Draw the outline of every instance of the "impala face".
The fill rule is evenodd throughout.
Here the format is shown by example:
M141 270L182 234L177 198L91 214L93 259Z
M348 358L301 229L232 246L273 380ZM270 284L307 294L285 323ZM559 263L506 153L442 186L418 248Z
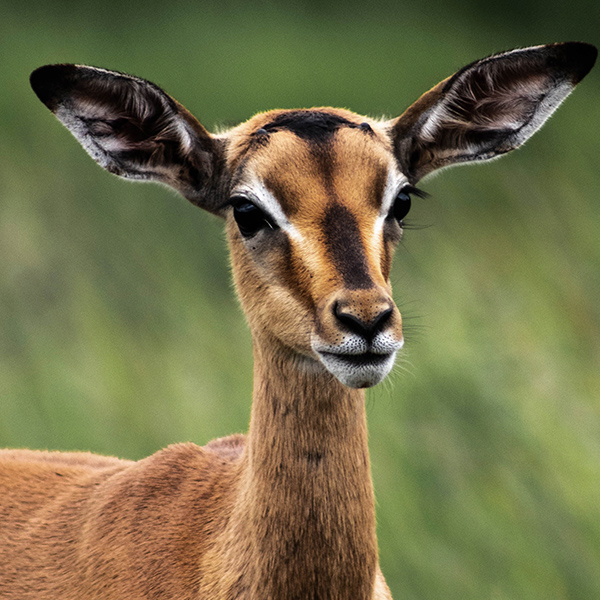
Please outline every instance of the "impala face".
M255 333L268 332L288 347L317 360L346 386L368 387L380 382L391 370L397 352L403 345L401 316L391 297L389 275L394 248L402 235L402 220L410 207L410 193L413 189L398 169L390 143L381 125L349 112L330 109L314 109L299 111L277 111L258 115L235 132L230 156L236 175L232 184L229 234L234 247L235 273L242 273L238 287ZM255 297L261 297L261 308L257 311Z

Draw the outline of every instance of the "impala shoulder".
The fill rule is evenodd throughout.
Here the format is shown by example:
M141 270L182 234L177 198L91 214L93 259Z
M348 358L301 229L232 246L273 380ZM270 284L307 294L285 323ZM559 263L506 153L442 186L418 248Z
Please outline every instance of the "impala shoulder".
M142 481L147 486L155 486L159 489L174 488L191 483L196 486L208 483L225 472L229 471L232 463L242 452L245 436L233 436L217 439L202 447L192 443L180 443L171 445L132 465L132 472L141 484Z
M231 460L238 458L242 453L245 447L246 441L246 435L240 434L235 434L213 440L206 445L204 449L214 453L224 459Z

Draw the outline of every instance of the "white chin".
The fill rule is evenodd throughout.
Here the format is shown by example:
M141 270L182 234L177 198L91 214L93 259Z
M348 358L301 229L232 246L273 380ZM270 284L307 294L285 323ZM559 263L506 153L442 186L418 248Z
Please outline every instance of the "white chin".
M337 354L326 352L318 352L319 357L324 367L343 384L351 388L368 388L380 383L392 370L395 361L396 351L383 355L370 353L357 355Z

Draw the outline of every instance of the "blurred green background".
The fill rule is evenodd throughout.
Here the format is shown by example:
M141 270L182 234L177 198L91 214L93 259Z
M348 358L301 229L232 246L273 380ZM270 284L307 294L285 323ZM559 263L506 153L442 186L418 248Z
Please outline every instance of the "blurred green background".
M211 128L231 125L267 108L334 105L369 114L394 116L435 83L474 59L512 47L567 40L600 41L600 2L515 0L501 3L439 0L378 3L189 1L77 1L58 3L0 1L0 446L86 450L138 459L174 441L203 442L247 427L251 391L251 345L248 331L231 289L221 223L160 186L128 184L98 169L28 88L28 75L36 66L58 62L80 62L129 72L159 83ZM598 66L548 124L525 148L492 164L458 168L421 184L433 197L419 202L412 212L412 224L432 226L409 231L397 255L393 276L395 295L408 323L406 352L393 377L368 394L373 470L377 496L381 565L396 599L408 600L589 600L600 598L600 274L600 72Z

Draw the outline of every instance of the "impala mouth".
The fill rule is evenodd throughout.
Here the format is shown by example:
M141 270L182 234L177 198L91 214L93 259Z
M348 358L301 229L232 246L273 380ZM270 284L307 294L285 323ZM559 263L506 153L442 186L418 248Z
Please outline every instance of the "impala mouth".
M366 352L362 354L344 354L328 352L320 352L321 356L325 358L325 360L341 361L343 363L357 367L379 366L384 364L389 360L393 353L387 354L377 354L370 352Z
M323 364L329 372L333 374L340 382L349 387L356 388L365 388L374 386L383 380L389 373L393 367L396 351L383 354L368 351L360 354L336 353L328 351L320 351L318 354Z

